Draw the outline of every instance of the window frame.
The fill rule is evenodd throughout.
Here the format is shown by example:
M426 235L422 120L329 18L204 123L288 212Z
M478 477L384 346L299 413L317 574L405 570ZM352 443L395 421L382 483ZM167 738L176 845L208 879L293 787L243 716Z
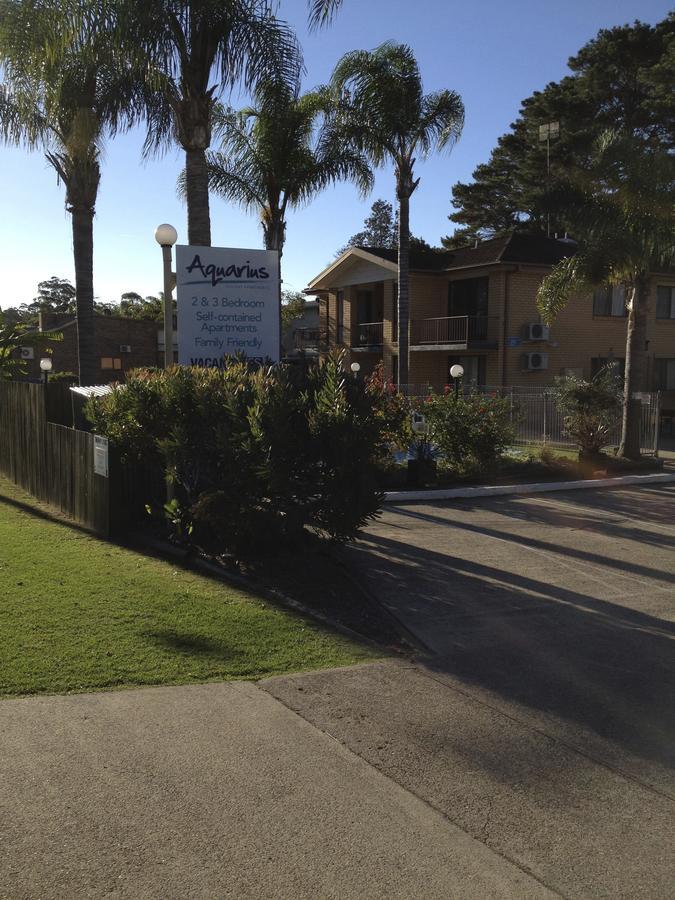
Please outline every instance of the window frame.
M656 303L655 318L659 321L675 321L675 286L667 285L657 285L656 294ZM668 291L669 295L665 301L669 308L668 315L659 315L663 298L659 296L659 292Z

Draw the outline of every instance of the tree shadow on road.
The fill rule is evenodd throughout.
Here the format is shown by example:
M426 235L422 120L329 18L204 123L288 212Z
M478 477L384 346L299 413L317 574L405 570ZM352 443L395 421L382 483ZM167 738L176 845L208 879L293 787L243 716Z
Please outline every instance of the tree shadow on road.
M460 558L369 532L361 541L347 550L351 562L363 574L371 590L405 621L434 652L433 667L528 707L569 720L617 744L632 753L670 767L675 764L675 624L641 612L533 577L531 566L517 574L490 564ZM642 565L625 563L627 572L654 577L655 573ZM596 561L593 553L577 552L584 561ZM493 530L461 525L489 536ZM568 548L556 548L559 553L569 554Z

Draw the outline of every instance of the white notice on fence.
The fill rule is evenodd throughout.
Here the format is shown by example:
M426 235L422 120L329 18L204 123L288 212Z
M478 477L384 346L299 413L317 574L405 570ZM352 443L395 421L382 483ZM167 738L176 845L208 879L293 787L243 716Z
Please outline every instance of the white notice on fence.
M279 260L277 251L270 251L177 245L176 250L176 269L179 364L221 368L225 357L239 354L258 362L279 360L279 325L280 305Z
M108 467L108 453L109 443L107 438L99 436L94 436L94 473L107 478L109 474Z

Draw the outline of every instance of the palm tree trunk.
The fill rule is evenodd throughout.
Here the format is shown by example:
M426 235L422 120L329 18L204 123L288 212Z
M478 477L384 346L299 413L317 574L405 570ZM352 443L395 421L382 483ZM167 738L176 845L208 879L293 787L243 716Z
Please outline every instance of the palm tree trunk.
M409 219L409 196L400 191L399 196L398 248L398 388L405 390L409 382L409 252L410 242Z
M208 184L208 171L205 150L198 148L188 148L186 152L186 192L188 219L188 241L190 245L203 246L211 246L211 231Z
M625 357L624 394L622 416L622 432L618 455L633 459L640 459L642 405L640 400L633 399L633 393L648 389L648 361L646 336L647 329L649 289L648 279L642 275L637 278L633 284L628 309L627 335Z
M263 231L265 250L275 250L279 252L279 257L281 260L285 238L286 225L283 216L280 212L276 216L274 213L266 219L263 219Z
M99 368L96 361L94 306L93 275L93 209L88 206L75 205L71 207L75 277L79 380L81 386L97 384Z
M269 251L278 251L279 255L279 313L278 318L279 340L279 360L284 359L283 340L283 330L281 314L282 292L281 265L281 258L285 241L286 224L283 212L278 210L270 210L269 215L263 219L262 223L265 249Z

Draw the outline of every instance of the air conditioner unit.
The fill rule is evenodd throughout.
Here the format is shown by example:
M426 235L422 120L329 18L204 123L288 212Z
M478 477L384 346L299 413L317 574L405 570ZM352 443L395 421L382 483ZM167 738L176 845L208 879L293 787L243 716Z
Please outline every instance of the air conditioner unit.
M123 344L121 345L120 346L120 353L131 353L132 347L131 349L131 345Z
M34 359L34 347L20 347L20 355L22 359L30 360Z
M540 323L529 323L527 327L527 339L530 341L547 341L549 338L550 331L549 327Z
M523 354L522 361L522 369L529 371L537 371L546 370L548 367L548 353L531 352Z

